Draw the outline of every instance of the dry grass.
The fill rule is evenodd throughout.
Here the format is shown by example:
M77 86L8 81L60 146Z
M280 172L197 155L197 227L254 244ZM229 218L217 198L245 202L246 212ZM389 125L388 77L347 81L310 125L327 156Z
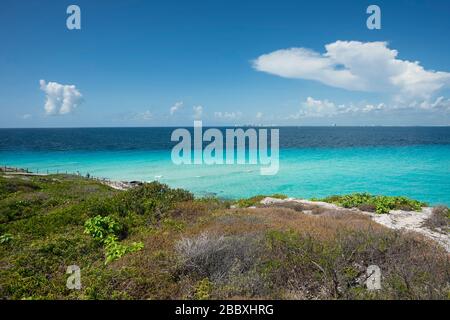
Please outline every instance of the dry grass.
M331 210L318 215L310 215L302 214L292 209L280 208L259 208L255 209L247 209L237 210L225 213L229 217L225 222L222 218L216 219L206 228L214 232L221 232L225 234L236 234L272 230L293 230L297 232L313 235L321 239L332 239L340 231L345 229L350 231L375 229L385 229L382 226L372 221L369 217L359 214L351 212L339 212Z
M448 208L444 206L438 206L434 208L433 207L433 211L430 217L425 221L424 225L433 230L447 234L450 232L450 212Z
M179 245L190 243L195 250L179 250L181 256L196 252L201 255L202 259L187 263L184 257L181 264L185 283L190 283L191 290L185 289L185 297L192 297L193 287L202 277L211 280L214 288L211 293L211 297L228 299L243 295L248 298L355 299L377 298L386 299L432 299L445 298L449 287L449 263L447 254L433 243L416 234L405 234L388 229L374 222L367 216L350 211L323 210L319 215L307 215L293 209L273 208L239 209L221 211L186 230ZM366 290L363 282L366 268L372 264L379 265L383 272L384 286L381 292L373 293ZM239 266L246 265L245 270L237 268L238 273L230 261L235 261ZM264 235L268 241L251 241L247 239L261 239ZM226 243L232 244L233 249L225 250ZM252 252L250 263L244 257ZM202 242L204 246L194 246L198 242ZM220 260L230 262L221 264ZM223 276L217 277L215 272Z

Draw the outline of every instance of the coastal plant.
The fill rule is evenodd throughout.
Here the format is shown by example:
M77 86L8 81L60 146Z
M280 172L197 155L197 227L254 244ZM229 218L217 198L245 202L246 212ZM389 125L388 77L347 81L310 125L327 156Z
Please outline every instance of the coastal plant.
M174 207L175 204L182 201L190 201L194 199L193 195L189 192L181 189L173 189L164 184L157 182L153 182L151 183L146 183L140 186L131 189L117 195L113 200L113 210L121 216L124 216L131 213L148 216L155 221L157 221L169 210Z
M377 195L375 196L368 193L352 193L354 194L342 195L336 195L317 200L336 204L345 208L358 208L365 211L373 211L380 214L389 213L389 211L394 210L420 211L423 206L427 205L420 201L401 196L385 196Z
M178 273L201 279L207 278L215 284L223 284L228 282L232 273L244 274L253 269L258 262L259 258L262 253L262 248L259 237L254 235L230 236L225 236L207 233L203 233L193 238L183 238L176 244L175 248L180 258L178 269Z
M423 224L433 230L440 231L446 234L450 233L450 209L444 206L436 206L438 207L434 207L432 212L430 216Z
M175 203L169 211L167 215L173 218L179 218L185 220L190 220L198 218L198 217L215 211L229 208L231 202L224 200L210 197L208 198L201 198L187 201L183 201Z
M89 219L85 223L85 233L91 235L94 240L100 243L105 244L113 238L117 238L118 235L122 229L122 226L117 222L110 216L103 216L98 215L94 217Z
M116 260L122 257L126 254L141 250L143 247L143 243L139 242L135 242L130 245L126 245L119 242L118 236L122 229L122 226L110 216L96 216L85 221L85 233L91 235L95 241L104 245L106 258L105 261L106 264Z
M240 208L246 208L260 204L260 203L264 198L269 197L279 199L286 199L287 197L286 195L280 194L274 194L272 195L257 195L249 198L241 199L236 202L236 206Z
M13 236L10 234L9 233L5 233L0 236L0 244L2 245L10 243L13 239Z
M176 251L179 257L179 261L176 271L176 277L181 279L186 278L198 281L194 290L194 297L198 297L198 286L211 288L208 297L212 296L223 299L238 296L246 296L250 297L265 296L269 291L269 285L257 269L264 253L264 249L261 236L254 234L248 234L236 236L230 235L224 236L208 233L203 233L193 238L183 238L176 245Z
M282 294L308 299L430 299L445 298L450 284L449 259L445 251L410 235L395 231L372 230L362 231L351 231L343 230L332 240L323 241L307 234L302 234L292 230L288 231L271 230L267 234L266 240L267 248L265 258L262 262L264 272L272 287L281 289ZM366 271L369 265L378 265L382 272L382 289L376 292L367 291L365 287Z
M141 250L145 245L141 242L134 242L130 245L123 244L119 242L116 237L111 236L106 239L105 243L105 247L106 257L105 264L109 263L118 259L124 256L125 254L135 252Z
M213 285L209 280L208 278L204 278L198 282L195 288L194 297L194 299L199 300L209 300Z
M0 199L17 192L30 192L35 191L40 189L40 186L33 182L28 180L14 178L12 179L0 179Z

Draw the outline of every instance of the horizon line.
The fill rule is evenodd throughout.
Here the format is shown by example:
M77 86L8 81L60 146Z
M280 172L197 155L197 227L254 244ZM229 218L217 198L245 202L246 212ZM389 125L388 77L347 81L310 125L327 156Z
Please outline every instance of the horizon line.
M217 126L211 125L205 125L201 127L206 128L299 128L303 127L308 128L339 128L337 127L344 128L382 127L401 128L420 128L443 127L450 127L450 124L446 125L221 125ZM122 129L120 128L128 129L137 128L135 129L152 128L195 128L191 125L180 125L178 126L95 126L53 127L0 127L0 130L9 130L32 129Z

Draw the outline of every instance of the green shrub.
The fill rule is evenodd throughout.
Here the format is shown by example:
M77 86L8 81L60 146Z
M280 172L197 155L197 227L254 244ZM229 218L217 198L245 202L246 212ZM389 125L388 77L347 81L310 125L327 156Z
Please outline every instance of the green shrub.
M141 250L144 246L142 242L134 242L130 245L122 244L118 242L116 237L111 236L106 239L105 243L106 257L105 264L109 263L118 259L124 256L125 254L135 252Z
M347 208L359 208L362 210L374 211L380 214L385 213L389 213L390 210L397 210L420 211L422 207L427 205L419 201L400 196L382 196L378 195L374 196L367 193L353 193L355 194L343 195L342 196L336 195L328 197L318 200L331 203Z
M29 192L41 189L38 185L30 181L24 180L19 178L5 179L1 178L3 179L0 179L0 198L4 197L10 194L22 191L23 192Z
M213 285L212 284L209 280L208 278L203 279L197 283L195 290L194 297L197 300L209 300Z
M101 243L106 243L107 238L114 236L116 238L122 229L122 226L111 217L107 216L103 217L99 215L89 219L85 223L85 233L90 235L97 241Z
M139 243L135 242L130 245L126 245L119 242L118 235L123 227L110 216L101 217L103 216L96 216L87 220L85 224L85 232L93 237L95 241L99 242L105 246L105 256L106 254L105 264L116 260L124 256L125 254L137 251L142 249L144 245L140 241Z
M96 214L101 214L106 211L117 213L119 216L123 217L129 214L145 215L155 222L159 220L169 209L172 209L175 204L182 201L190 201L194 199L193 195L189 192L181 189L170 189L167 185L156 182L147 183L118 194L106 203L102 204L103 203L91 206L92 209L97 210Z
M13 236L10 234L8 233L6 233L0 236L0 244L7 244L11 242L13 240Z

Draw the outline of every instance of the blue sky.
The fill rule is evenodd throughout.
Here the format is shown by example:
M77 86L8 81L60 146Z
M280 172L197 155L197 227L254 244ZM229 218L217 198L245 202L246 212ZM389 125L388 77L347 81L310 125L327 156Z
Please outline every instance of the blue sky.
M203 0L189 1L39 1L5 0L0 5L0 127L165 126L192 125L194 118L202 119L205 125L261 124L290 125L450 125L450 18L450 1L433 1L268 1ZM81 30L67 30L66 25L66 9L71 3L81 7ZM366 9L372 3L381 7L381 30L369 30L366 26Z

